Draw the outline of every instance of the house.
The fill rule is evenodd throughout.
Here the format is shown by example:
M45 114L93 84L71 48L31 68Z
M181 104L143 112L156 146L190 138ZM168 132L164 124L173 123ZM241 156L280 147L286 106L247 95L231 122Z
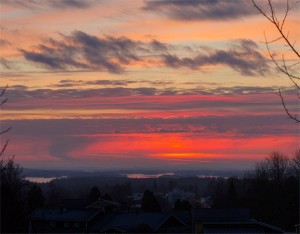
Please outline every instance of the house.
M120 206L118 203L102 199L99 199L91 204L87 203L86 199L65 199L60 203L62 204L60 208L52 209L38 209L33 212L31 216L30 223L30 232L35 233L56 233L58 232L63 233L86 232L90 227L95 222L99 220L98 217L106 213L118 211Z
M248 209L221 209L199 208L194 208L192 215L192 223L193 233L263 233L284 233L284 231L278 228L255 220L251 218L250 213Z
M100 217L99 222L94 225L90 230L91 232L102 233L133 233L131 232L140 233L146 233L144 232L152 233L156 232L163 233L186 233L192 231L189 225L190 215L188 212L179 214L152 212L154 213L135 213L125 212L123 213L117 213L105 214L104 216Z
M39 209L35 210L31 216L30 225L30 232L33 233L81 233L85 232L101 212L100 210L92 209L75 209L69 210L62 207L58 209Z
M104 212L109 212L113 211L115 212L119 210L120 208L120 204L115 202L99 198L99 199L91 203L89 202L85 199L63 199L61 203L63 208L70 209L82 209L86 208L91 209L98 209Z
M295 233L300 233L300 224L296 224L295 226L294 224L295 229Z

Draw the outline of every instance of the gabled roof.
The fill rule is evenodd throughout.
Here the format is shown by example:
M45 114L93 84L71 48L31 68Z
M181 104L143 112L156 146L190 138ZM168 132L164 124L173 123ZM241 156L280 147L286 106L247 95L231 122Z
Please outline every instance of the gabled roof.
M167 221L173 218L174 219L182 226L185 226L183 227L187 226L187 223L186 223L182 220L178 218L178 217L173 214L170 214L166 216L161 222L154 230L154 231L158 231Z
M203 228L203 233L222 233L226 234L233 233L237 234L238 233L250 233L261 234L265 234L264 229L260 227L254 226L236 225L224 225L220 226L216 225L205 225Z
M102 231L113 228L125 232L132 230L138 227L139 225L144 224L148 225L152 230L156 230L157 228L167 215L166 214L158 213L137 213L139 214L133 213L117 213L115 214L109 214L104 217L99 225L97 225L99 230Z
M86 208L90 208L98 204L104 207L119 207L120 205L119 203L110 201L109 200L101 199L101 198L99 199L93 203L87 206L86 207Z
M254 222L262 227L266 230L271 233L271 232L276 233L285 233L285 231L279 228L272 225L261 222L258 221L253 219L253 223Z
M235 221L248 220L252 217L250 217L250 213L248 209L223 209L203 208L194 208L193 211L193 221Z
M136 229L142 225L146 225L154 231L158 230L170 219L174 220L180 225L184 227L186 226L186 223L174 215L169 213L115 213L113 214L106 214L101 217L100 222L96 224L93 228L94 231L98 231L103 232L107 230L117 230L122 232L126 232L131 231Z
M256 234L263 233L261 234L268 233L283 233L285 232L281 229L264 223L258 222L254 220L250 220L250 221L228 222L224 221L220 222L207 222L203 223L203 233L258 233Z
M192 213L189 211L173 211L172 214L174 216L182 222L186 224L191 223L192 219L191 221L192 217Z
M86 222L91 220L100 212L99 210L91 209L63 209L65 210L59 209L37 209L32 213L31 218L32 220L47 221L79 221Z

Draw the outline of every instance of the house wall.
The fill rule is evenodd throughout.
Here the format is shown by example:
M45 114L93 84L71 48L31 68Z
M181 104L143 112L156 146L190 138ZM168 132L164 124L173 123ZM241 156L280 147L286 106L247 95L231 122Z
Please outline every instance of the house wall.
M31 232L34 233L62 233L60 232L67 233L73 233L84 232L84 230L86 230L85 222L81 222L67 221L69 224L68 228L67 226L66 228L65 223L64 221L55 221L55 227L51 227L50 222L52 221L31 221ZM79 226L75 228L75 224L79 224Z

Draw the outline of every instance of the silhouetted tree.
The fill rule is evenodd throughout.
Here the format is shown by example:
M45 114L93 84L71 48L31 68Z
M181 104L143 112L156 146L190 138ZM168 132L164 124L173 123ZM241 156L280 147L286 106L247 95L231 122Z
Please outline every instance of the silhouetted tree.
M44 206L45 198L40 187L36 184L35 184L31 186L28 192L28 208L29 212L31 212L38 208L42 208Z
M291 160L283 154L279 152L272 152L264 161L257 163L254 171L254 175L250 181L250 186L247 192L247 197L248 205L252 212L255 218L260 219L268 223L276 225L286 229L293 230L293 225L299 222L299 183L296 177L291 174Z
M238 206L238 200L236 188L234 181L236 181L232 178L230 178L228 182L228 193L227 195L228 199L228 203L229 207L234 208Z
M176 211L187 211L191 210L192 206L187 200L183 200L177 199L174 204L174 206L173 210Z
M57 207L61 205L61 201L63 197L62 194L62 188L57 185L56 185L55 181L51 181L48 185L48 190L46 194L46 203L47 207L51 207L53 208Z
M22 177L22 171L19 165L15 163L13 158L6 161L4 160L0 160L1 186L1 229L2 233L25 232L27 227L25 211L24 191L25 185L24 181Z
M259 179L263 179L271 181L278 184L282 183L289 175L291 162L287 156L279 152L272 152L265 160L256 164L255 171L255 177Z
M161 207L160 207L159 203L155 197L152 191L146 190L143 195L142 202L142 210L146 212L159 212L161 211Z
M218 180L214 186L214 188L212 194L213 200L212 207L215 208L223 208L228 207L228 201L225 195L226 193L226 184L224 180Z
M110 195L106 193L105 195L100 198L110 201L113 201Z
M295 153L293 159L292 157L291 166L291 172L299 181L300 173L300 149L298 149Z
M101 194L98 187L94 186L93 186L90 191L87 198L89 201L90 202L94 202L98 200L100 198Z
M122 209L127 209L128 203L128 196L132 194L132 187L131 182L127 182L122 184L117 184L113 186L112 190L110 193L111 196L113 200L117 202L121 205Z

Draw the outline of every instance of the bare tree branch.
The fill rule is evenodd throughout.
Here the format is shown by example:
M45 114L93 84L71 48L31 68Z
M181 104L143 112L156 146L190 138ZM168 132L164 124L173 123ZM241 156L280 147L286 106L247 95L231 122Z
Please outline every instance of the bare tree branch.
M268 16L266 12L262 11L264 10L256 4L255 0L252 0L252 2L256 9L275 26L277 30L290 48L297 56L299 58L300 58L300 54L291 43L288 38L288 34L286 35L284 34L283 29L286 19L290 10L289 3L289 1L287 0L287 7L284 18L283 19L281 23L281 25L276 15L271 0L268 0L268 4L271 12L271 16Z
M292 43L289 38L289 32L284 32L284 27L290 11L292 9L289 3L289 0L286 1L286 8L282 20L279 19L276 13L275 8L271 0L266 0L267 2L268 10L265 10L256 3L256 0L251 0L254 6L258 11L261 14L270 22L274 25L276 30L280 35L280 36L272 40L268 40L265 34L265 44L270 58L273 63L277 69L289 79L297 90L297 97L300 101L300 96L298 92L300 91L300 87L299 80L300 82L300 77L298 72L295 73L295 69L297 72L297 67L300 63L300 60L294 63L288 62L285 58L284 54L282 54L280 59L275 58L275 55L271 51L270 45L275 42L283 40L283 45L290 49L297 60L300 59L300 54L297 50L295 46L295 42ZM279 90L279 96L284 109L287 115L298 123L300 123L300 118L298 114L292 114L289 110L284 100L281 90Z
M9 142L9 140L6 140L4 144L3 145L2 147L1 145L0 152L0 157L2 156L5 151L5 149L6 149ZM13 128L11 127L9 127L4 130L0 129L0 136L8 132ZM4 98L3 97L8 87L8 85L5 86L7 87L4 87L0 93L0 98ZM0 101L0 106L1 108L3 104L7 102L8 98L6 98ZM1 124L0 122L0 126L1 128Z
M281 102L284 108L286 113L290 118L294 120L298 123L300 123L300 119L298 114L294 114L294 115L290 113L290 112L287 107L283 97L280 88L278 92L279 94L279 96L281 100Z
M0 157L1 157L3 153L4 153L7 146L9 142L9 140L6 140L6 141L2 148L0 153Z
M1 97L3 96L5 92L8 87L8 85L5 86L7 87L4 87L0 94L0 98Z
M7 129L0 132L0 135L4 134L5 133L6 133L12 129L12 127L11 127L7 128Z

